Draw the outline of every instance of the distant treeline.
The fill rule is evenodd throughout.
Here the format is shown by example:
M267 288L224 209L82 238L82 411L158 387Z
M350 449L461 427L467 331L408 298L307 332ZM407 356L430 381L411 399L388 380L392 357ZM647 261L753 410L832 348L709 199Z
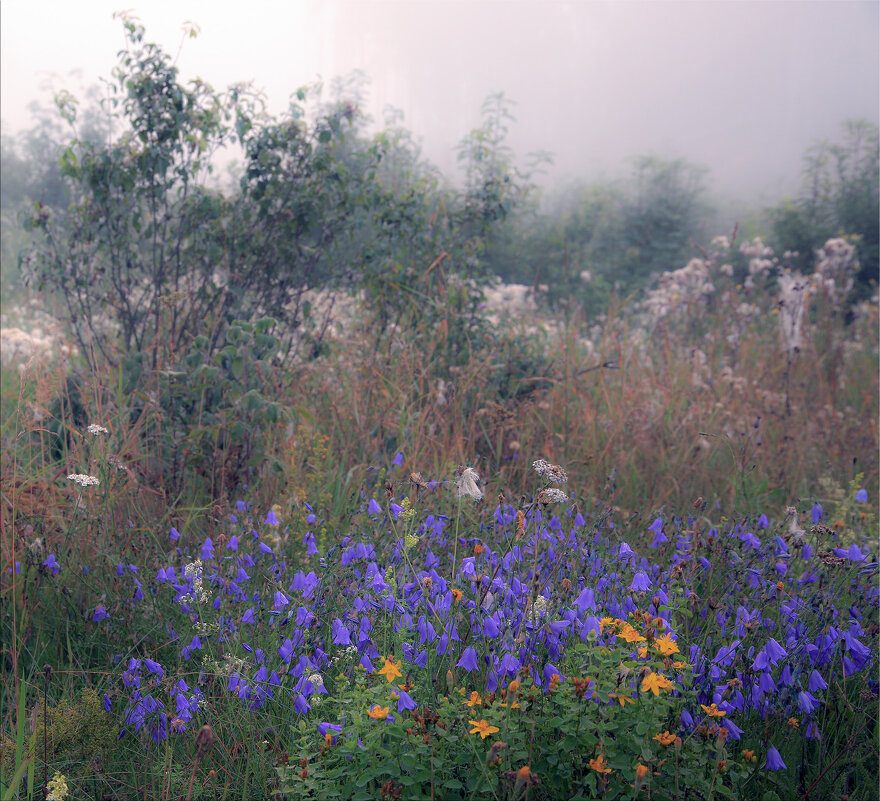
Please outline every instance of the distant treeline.
M546 286L550 302L572 299L589 312L603 309L615 286L628 293L646 285L660 273L681 267L715 236L706 195L705 170L683 159L636 158L630 180L575 185L540 203L529 169L523 169L506 143L511 106L502 94L488 97L482 109L482 125L467 135L458 148L465 186L457 188L426 161L399 118L388 118L384 131L371 135L361 109L362 81L335 81L327 100L318 88L300 90L283 118L268 116L259 95L240 85L220 94L201 81L182 85L171 59L158 46L145 42L143 27L125 18L127 45L103 100L93 94L81 108L69 93L56 98L56 113L40 112L32 130L3 138L0 201L4 213L21 212L31 229L42 233L23 263L30 278L74 298L73 322L76 329L98 308L114 317L123 350L141 349L158 336L166 296L191 292L194 314L171 314L171 344L180 345L211 319L218 344L225 322L257 314L296 327L309 312L297 301L306 286L351 286L368 291L390 323L400 315L400 301L412 303L430 270ZM804 155L804 186L799 194L763 211L764 239L791 264L807 271L817 249L831 236L855 237L861 266L856 291L867 296L878 278L878 127L864 120L845 123L838 142L819 142ZM224 187L212 172L218 151L237 148L243 157ZM83 335L100 343L103 333L78 331Z

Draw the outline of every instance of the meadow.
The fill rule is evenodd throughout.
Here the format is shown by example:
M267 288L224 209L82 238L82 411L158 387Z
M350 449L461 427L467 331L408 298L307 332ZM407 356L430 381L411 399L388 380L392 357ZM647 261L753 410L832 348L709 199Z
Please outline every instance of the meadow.
M243 417L245 390L218 412L205 398L207 383L158 372L133 395L123 392L123 368L104 367L69 381L76 347L59 336L55 350L3 370L3 797L128 798L871 798L877 783L877 298L850 308L839 301L854 254L845 241L831 241L789 301L785 272L761 241L736 244L719 237L711 254L667 275L640 301L616 301L597 322L494 305L484 293L487 338L441 380L436 365L459 321L450 303L448 327L400 328L376 345L376 324L367 305L354 298L325 355L283 370L252 362L278 408L270 426L265 405ZM223 428L260 419L258 460L241 459L248 438L223 437ZM185 432L169 413L176 401L203 398ZM749 280L736 284L727 260L735 249L747 258Z
M242 84L219 94L201 80L181 85L174 62L130 15L121 15L126 45L98 108L82 109L68 93L55 98L69 138L47 128L4 153L0 566L0 799L533 799L872 799L878 786L878 467L877 128L866 122L847 124L845 143L812 150L807 195L768 212L766 242L755 222L713 239L703 236L698 171L681 160L639 159L634 184L585 187L558 216L540 216L533 186L505 143L510 111L502 95L487 98L482 123L459 146L464 186L446 183L399 124L371 134L356 101L300 89L283 118L270 118L260 95ZM213 155L231 147L244 159L228 187L212 179Z

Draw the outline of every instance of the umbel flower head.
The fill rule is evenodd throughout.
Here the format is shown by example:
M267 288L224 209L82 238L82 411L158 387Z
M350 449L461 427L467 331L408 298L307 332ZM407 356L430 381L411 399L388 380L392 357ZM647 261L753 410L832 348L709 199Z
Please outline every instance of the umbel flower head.
M69 474L67 478L83 487L90 486L95 486L100 484L99 478L84 474Z
M533 468L540 477L545 479L554 484L560 484L568 482L568 474L560 465L552 464L542 459L539 459L533 462Z
M539 491L537 498L537 502L545 506L555 503L563 503L568 501L569 499L565 492L556 488L550 488Z
M465 467L456 480L455 493L457 498L470 497L477 501L483 499L483 491L477 486L481 476L471 467Z

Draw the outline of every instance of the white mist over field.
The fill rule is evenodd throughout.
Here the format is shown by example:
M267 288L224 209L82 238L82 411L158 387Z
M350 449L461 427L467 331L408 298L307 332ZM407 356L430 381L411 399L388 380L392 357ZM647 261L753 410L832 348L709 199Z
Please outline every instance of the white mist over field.
M555 155L543 181L549 184L619 175L629 170L629 158L645 153L684 158L710 169L709 183L716 192L742 197L775 196L797 189L803 152L817 139L835 137L848 117L878 121L878 2L545 2L369 0L304 0L288 2L219 3L196 0L148 0L131 9L146 26L147 37L177 57L183 78L201 77L218 89L238 81L251 81L265 92L271 112L280 113L297 87L361 69L371 79L365 103L378 128L389 105L404 111L403 123L422 142L425 155L451 177L456 167L455 145L479 122L480 104L489 93L502 91L517 104L508 142L520 156L539 149ZM2 118L5 133L14 133L30 125L29 103L50 101L49 85L76 93L110 75L123 40L118 3L106 1L10 0L2 4ZM198 39L182 41L181 25L188 20L201 27Z

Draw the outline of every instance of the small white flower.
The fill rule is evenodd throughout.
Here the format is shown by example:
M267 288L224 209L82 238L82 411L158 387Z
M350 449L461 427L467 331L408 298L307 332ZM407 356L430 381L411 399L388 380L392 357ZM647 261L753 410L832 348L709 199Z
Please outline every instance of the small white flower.
M538 595L533 604L533 608L536 615L540 616L546 613L548 606L548 599L542 595Z
M71 474L67 476L68 480L73 481L83 487L90 486L95 486L100 484L99 478L84 474Z
M543 505L548 505L551 503L563 503L568 501L569 499L565 492L556 488L548 488L540 492L537 497L537 501Z
M466 467L456 481L456 486L455 493L457 498L470 497L478 501L483 498L483 491L476 485L480 480L479 476L473 468Z
M95 436L99 436L105 434L109 434L109 430L102 426L95 424L90 424L87 428L87 432Z
M557 484L567 483L568 477L567 473L560 465L551 464L541 458L533 462L533 467L535 471L540 477L545 478L552 483Z

